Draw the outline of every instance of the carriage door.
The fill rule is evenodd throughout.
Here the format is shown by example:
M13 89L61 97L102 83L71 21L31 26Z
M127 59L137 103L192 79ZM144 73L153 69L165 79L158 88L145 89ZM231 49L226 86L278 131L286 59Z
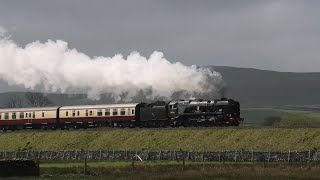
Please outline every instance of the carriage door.
M30 112L26 112L25 115L26 121L25 126L26 124L26 128L32 128L32 113Z
M32 123L31 116L31 114L33 113L29 112L26 114L27 120L28 125L29 124Z

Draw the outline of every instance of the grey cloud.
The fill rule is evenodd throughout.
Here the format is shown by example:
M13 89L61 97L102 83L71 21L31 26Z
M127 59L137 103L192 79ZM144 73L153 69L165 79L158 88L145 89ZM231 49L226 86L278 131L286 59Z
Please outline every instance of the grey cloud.
M164 52L165 57L171 61L179 61L188 65L194 64L201 65L222 65L259 68L286 71L320 71L319 51L320 43L320 23L318 22L320 2L316 1L273 0L267 1L263 0L215 1L168 1L140 1L136 0L128 1L86 1L82 0L74 1L69 0L51 1L36 0L26 1L4 1L0 2L0 25L5 27L9 32L14 40L23 45L38 40L45 41L49 39L62 39L69 42L70 46L88 54L92 56L111 56L117 53L121 53L126 55L135 50L146 56L150 54L155 50Z

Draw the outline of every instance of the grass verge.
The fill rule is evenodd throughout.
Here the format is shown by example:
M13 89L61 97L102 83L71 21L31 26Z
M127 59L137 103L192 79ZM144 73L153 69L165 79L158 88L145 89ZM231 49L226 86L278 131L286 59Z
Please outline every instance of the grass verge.
M244 150L271 151L296 151L320 149L320 128L276 128L254 129L189 129L180 128L176 129L161 130L153 129L107 129L99 131L51 131L35 132L31 131L25 132L14 132L0 133L0 151L11 151L27 149L30 150L51 150L55 151L62 150L145 150L178 150L182 149L186 151L212 151L235 150Z
M236 163L232 162L218 163L205 162L203 163L187 161L185 162L185 166L183 166L181 161L165 161L143 162L136 162L133 168L132 162L87 162L87 174L84 175L84 162L68 162L42 162L40 166L42 178L57 177L65 178L108 179L212 179L210 178L219 179L288 179L292 178L297 179L315 179L320 177L320 168L318 164L282 163L242 163L240 162Z

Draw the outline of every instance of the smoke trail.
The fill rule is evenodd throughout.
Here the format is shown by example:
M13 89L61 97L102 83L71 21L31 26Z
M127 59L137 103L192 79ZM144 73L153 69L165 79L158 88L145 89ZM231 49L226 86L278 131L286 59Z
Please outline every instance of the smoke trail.
M126 58L119 54L112 57L96 57L92 58L74 49L69 48L67 42L59 40L55 41L49 40L44 43L38 41L28 44L24 47L19 47L16 43L9 39L0 37L0 78L6 80L9 84L22 85L27 88L31 89L40 88L46 92L79 93L87 93L90 98L99 98L100 94L105 93L111 93L119 99L124 93L127 100L132 99L140 90L151 89L151 97L160 96L165 97L169 99L174 92L181 91L188 93L190 96L201 93L211 93L216 95L221 87L222 78L219 73L205 69L200 69L195 66L186 66L180 63L171 63L163 57L163 53L154 51L148 58L142 56L137 52L133 52Z

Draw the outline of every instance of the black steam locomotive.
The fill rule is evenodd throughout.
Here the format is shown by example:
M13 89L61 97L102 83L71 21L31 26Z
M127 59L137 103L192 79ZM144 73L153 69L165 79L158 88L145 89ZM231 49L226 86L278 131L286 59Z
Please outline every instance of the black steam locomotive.
M141 127L165 127L169 125L173 127L177 127L181 126L188 127L206 126L204 127L215 126L238 126L244 120L240 116L240 103L232 99L221 98L223 99L212 100L214 101L196 100L190 100L170 101L169 103L161 102L157 102L149 104L140 104L137 112L139 112L137 119L139 122L135 123Z

